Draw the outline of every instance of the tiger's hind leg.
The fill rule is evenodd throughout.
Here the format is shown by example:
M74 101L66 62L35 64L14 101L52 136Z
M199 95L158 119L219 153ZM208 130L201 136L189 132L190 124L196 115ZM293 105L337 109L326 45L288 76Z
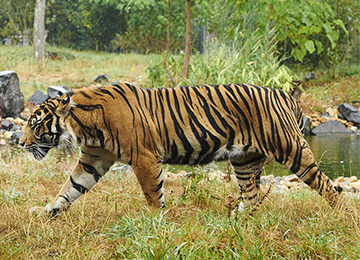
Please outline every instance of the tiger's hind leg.
M258 191L260 186L260 182L261 168L266 158L264 155L257 153L247 153L239 158L235 160L231 160L231 164L233 165L237 180L237 182L240 188L241 200L242 200L239 204L238 211L242 212L256 203L257 199Z
M44 210L54 216L69 208L72 203L83 194L91 189L108 170L114 163L116 158L109 152L102 149L91 148L82 148L79 160L68 179L66 180L58 194L52 202L46 205ZM38 211L38 208L34 208L30 211Z
M165 207L165 202L163 188L163 177L162 166L160 158L148 151L142 151L142 153L135 162L131 165L137 178L139 182L146 199L147 203L151 210L157 210L161 208Z
M294 147L298 147L290 155L286 163L282 163L285 165L296 175L310 187L315 190L327 200L331 207L335 207L346 208L346 206L342 203L339 195L332 184L329 178L321 171L309 146L305 140L300 139L296 144L294 143Z

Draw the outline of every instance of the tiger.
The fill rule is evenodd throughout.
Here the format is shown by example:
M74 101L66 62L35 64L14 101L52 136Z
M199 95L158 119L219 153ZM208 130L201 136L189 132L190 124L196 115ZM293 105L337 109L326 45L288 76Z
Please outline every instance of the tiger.
M192 165L204 165L214 161L229 161L233 168L240 191L241 202L238 207L242 211L252 207L258 199L260 184L261 167L267 158L272 158L286 167L309 186L323 196L332 207L341 208L345 207L329 178L321 171L303 134L303 112L298 102L289 94L281 90L247 84L233 84L182 86L171 88L141 88L128 83L120 83L115 85L80 88L47 100L37 108L29 118L19 143L24 149L30 152L37 161L43 159L51 148L56 147L70 153L79 152L77 164L53 201L46 205L43 210L55 216L69 208L71 204L83 194L91 190L106 172L117 162L130 165L141 187L149 208L156 210L165 207L164 188L164 174L161 164Z

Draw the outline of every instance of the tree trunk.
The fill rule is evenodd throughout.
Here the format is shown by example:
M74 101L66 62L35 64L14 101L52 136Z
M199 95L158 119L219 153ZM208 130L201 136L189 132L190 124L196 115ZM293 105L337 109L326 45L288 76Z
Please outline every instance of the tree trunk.
M39 61L43 61L45 58L45 41L46 37L45 26L45 12L46 0L36 0L35 14L34 17L34 44L33 42L34 48L34 55L35 59Z
M191 40L191 17L190 0L186 0L186 33L185 52L184 59L182 76L183 78L187 78L188 76L188 70L190 54Z
M173 86L176 87L176 82L172 74L168 68L167 63L167 57L169 52L170 44L170 37L171 19L171 2L172 1L168 0L167 5L168 3L168 18L167 35L166 51L165 55L163 65L171 81Z

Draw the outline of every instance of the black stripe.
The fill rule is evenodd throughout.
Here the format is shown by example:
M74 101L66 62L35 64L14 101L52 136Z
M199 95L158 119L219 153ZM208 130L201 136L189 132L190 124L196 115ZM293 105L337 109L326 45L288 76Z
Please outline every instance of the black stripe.
M103 93L109 95L114 99L115 99L115 98L111 92L106 89L102 88L98 89Z
M61 197L65 199L68 203L71 203L69 199L65 196L63 195L59 195L59 197Z
M86 152L82 149L81 148L81 153L83 153L85 155L90 156L95 158L99 158L100 156L92 154Z
M98 181L102 176L102 175L98 173L99 172L95 169L96 168L88 164L82 163L84 162L79 161L79 163L83 168L86 172L94 176L95 181L98 182Z
M155 176L155 179L159 179L162 173L162 169L161 169L159 174L156 178Z
M245 177L240 174L241 173L236 173L236 177L237 179L242 181L246 181L250 180L252 176L245 176Z
M152 191L154 192L158 192L163 186L163 180L161 180L159 184L155 186L154 190Z
M262 155L260 155L258 156L245 161L235 162L231 161L231 164L235 167L241 167L257 161L265 157Z
M70 180L74 188L79 192L83 194L88 191L88 189L80 184L76 183L73 179L71 175L70 178Z

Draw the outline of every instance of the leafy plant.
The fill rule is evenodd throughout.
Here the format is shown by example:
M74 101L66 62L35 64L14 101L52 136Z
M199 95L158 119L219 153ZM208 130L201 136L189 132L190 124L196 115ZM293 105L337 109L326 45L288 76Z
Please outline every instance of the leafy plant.
M192 56L189 71L189 75L187 79L181 77L182 55L173 55L169 57L167 63L175 79L176 78L179 85L201 84L247 83L269 87L280 88L288 92L292 87L291 82L297 78L292 73L289 68L280 63L284 60L279 58L276 49L275 31L269 29L266 33L264 37L260 37L256 31L252 32L243 33L240 26L232 28L232 34L222 41L214 41L207 46L204 55L196 54ZM154 64L153 62L146 70L150 85L158 87L168 86L169 82L165 70L160 63Z

